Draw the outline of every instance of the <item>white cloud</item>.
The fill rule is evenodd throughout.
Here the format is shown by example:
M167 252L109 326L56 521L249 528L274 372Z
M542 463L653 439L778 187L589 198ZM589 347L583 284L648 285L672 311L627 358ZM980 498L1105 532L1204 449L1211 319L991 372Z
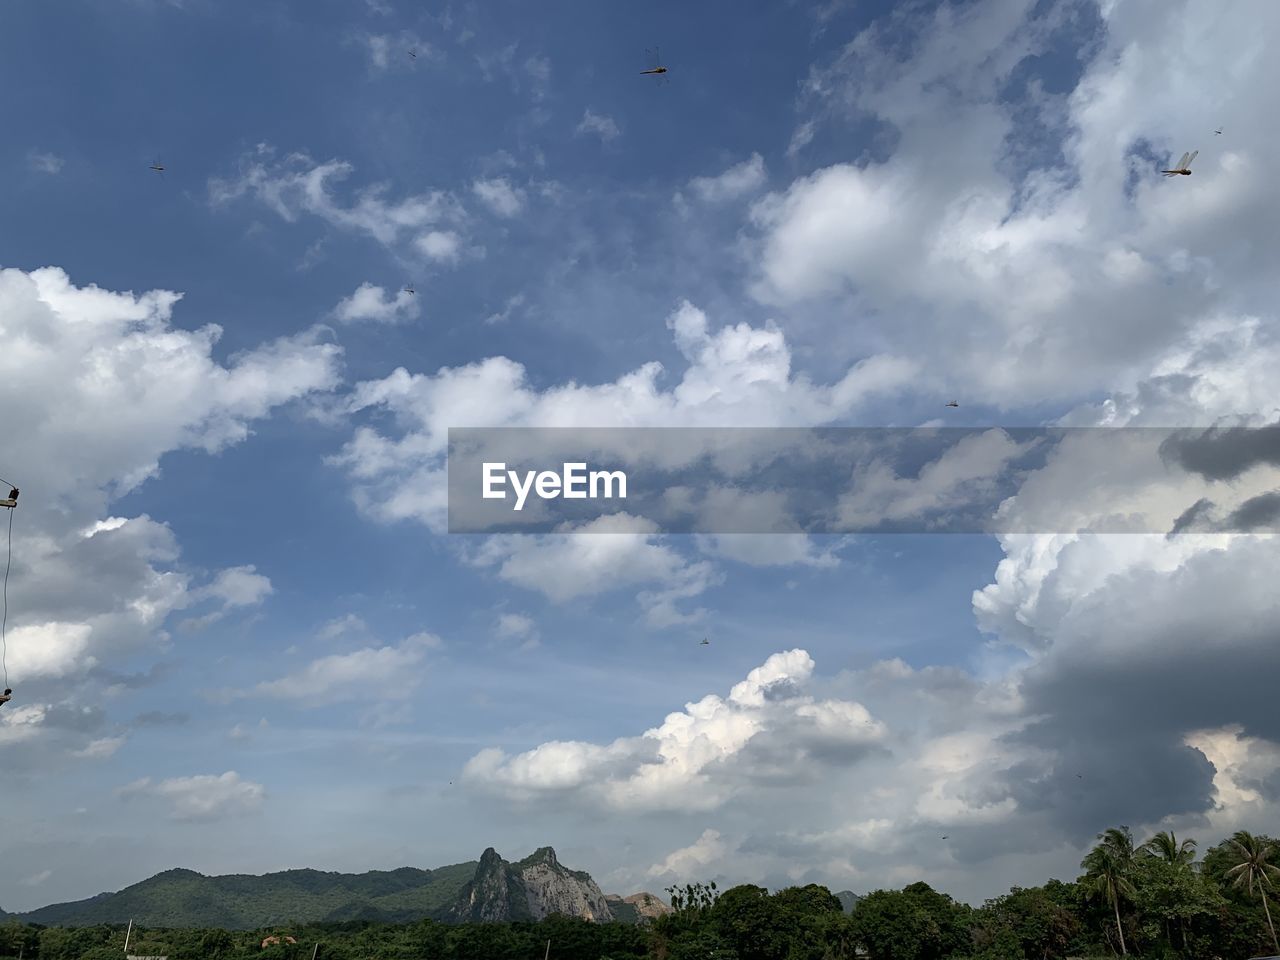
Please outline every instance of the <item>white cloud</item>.
M24 886L37 886L43 883L53 875L53 870L45 869L25 878L21 881Z
M109 503L157 474L164 453L185 448L217 451L248 436L253 421L269 415L277 406L337 384L340 349L307 334L282 338L216 363L212 354L221 330L211 325L192 331L170 325L178 293L116 293L93 286L76 287L61 269L47 268L32 271L0 269L0 336L8 346L0 354L0 408L12 413L6 438L5 476L39 495L24 500L14 530L6 661L14 678L47 681L44 693L56 700L90 673L124 655L156 655L167 641L163 627L169 614L208 598L238 604L260 596L268 583L249 567L213 572L211 585L201 586L178 567L180 549L171 529L150 517L110 516ZM110 738L93 740L88 729L66 728L66 752L106 750ZM41 720L9 729L9 734L60 736Z
M686 878L703 875L708 868L718 864L731 851L717 830L706 829L694 843L686 847L673 851L661 862L652 866L648 871L649 877L657 879L676 878L678 882Z
M332 192L332 184L347 178L355 169L349 164L335 159L319 164L304 154L294 153L277 162L273 148L261 143L254 152L242 158L239 177L225 180L211 179L209 186L210 200L217 207L248 195L254 197L287 222L295 222L303 212L319 217L334 227L368 235L388 249L398 249L407 241L411 248L423 242L443 224L460 222L463 217L461 206L451 194L441 191L409 196L394 202L385 199L386 185L374 185L359 191L353 203L344 205Z
M351 634L364 634L368 632L368 626L361 618L353 614L348 614L340 618L337 618L326 623L316 634L316 639L322 642L330 642Z
M493 324L506 322L512 316L514 311L521 307L525 302L525 296L522 294L515 294L506 300L501 311L489 315L484 321L488 324Z
M757 191L766 181L766 172L763 158L758 154L753 154L750 158L729 168L715 177L697 177L690 181L689 190L697 197L705 202L722 202L735 199Z
M84 748L73 753L76 757L94 759L104 759L113 756L124 743L126 738L121 736L95 739Z
M32 151L28 156L29 166L35 171L50 175L57 175L64 166L64 160L55 154L47 152Z
M240 607L255 606L261 603L274 592L269 578L257 573L253 564L225 569L218 574L214 581L207 589L208 595L221 599L228 607Z
M806 767L848 767L885 739L888 729L857 702L814 698L804 693L815 664L805 651L798 649L775 654L732 688L727 699L711 694L666 717L662 724L637 737L618 739L607 745L555 740L513 757L494 747L480 752L468 762L463 775L474 784L517 802L550 794L619 811L668 810L715 810L761 781L783 781L802 775Z
M448 263L456 262L460 257L462 242L461 237L453 231L430 231L416 238L414 242L415 247L426 257L432 261Z
M495 631L500 638L521 641L521 647L526 649L538 646L540 641L540 633L533 619L526 615L520 614L502 613L498 618L495 625Z
M893 349L912 342L923 365L984 403L1000 406L1078 399L1094 392L1126 388L1146 373L1148 359L1215 315L1272 314L1277 284L1255 255L1264 233L1280 214L1280 187L1260 176L1263 158L1280 150L1280 135L1264 125L1229 143L1206 144L1197 175L1173 184L1158 177L1158 160L1138 160L1134 150L1154 150L1161 159L1197 142L1251 99L1240 91L1272 89L1280 75L1260 41L1213 52L1197 43L1196 56L1231 58L1233 72L1188 86L1187 35L1254 36L1279 27L1274 9L1256 4L1235 8L1228 24L1193 4L1179 4L1174 18L1152 1L1112 8L1081 84L1068 96L1008 85L1024 57L1043 51L1076 10L1069 2L1038 8L1016 3L977 7L902 8L869 28L810 79L819 124L874 119L893 132L888 156L826 166L758 202L753 211L759 269L754 293L769 304L839 311L854 318L841 334L854 343L872 337ZM915 37L909 57L892 39L899 30ZM1064 154L1025 153L1061 141ZM894 316L892 326L857 318Z
M500 217L509 218L519 215L526 201L524 191L514 187L506 178L483 179L473 182L472 189L476 196L492 211Z
M124 798L157 798L170 804L170 817L175 820L189 822L209 822L247 815L259 811L263 805L266 795L263 785L243 779L236 771L228 771L220 775L202 775L174 778L154 782L149 778L144 778L119 789L119 795Z
M718 576L709 563L687 561L674 549L655 542L655 524L623 513L597 519L578 528L578 534L553 534L537 537L514 535L487 538L470 558L475 565L497 567L498 575L509 583L540 592L557 603L638 586L649 587L638 596L650 623L660 627L688 621L698 615L677 612L676 602L698 595L718 581Z
M258 683L251 691L235 694L239 696L253 695L289 701L305 701L304 705L317 708L336 702L365 701L406 698L411 695L423 678L421 667L428 651L441 645L439 639L429 634L421 633L409 637L396 646L366 647L348 653L328 655L314 660L295 672L275 680Z
M400 290L393 299L383 287L367 282L360 285L354 293L340 301L333 311L335 319L343 323L375 322L380 323L393 323L417 317L419 313L417 294L404 289Z
M603 142L608 142L617 138L621 132L615 120L607 115L598 114L587 107L582 119L574 131L579 134L586 134L598 136Z
M884 355L857 364L837 382L822 386L792 372L790 351L780 330L771 325L761 329L742 323L711 332L705 314L686 301L667 320L688 367L669 391L658 386L663 366L651 361L609 383L594 386L571 383L536 391L528 385L524 367L504 357L491 357L466 366L442 369L434 374L411 374L402 368L383 379L358 383L347 407L352 412L379 408L393 414L400 434L389 437L369 427L360 427L334 462L346 467L357 482L354 493L361 509L386 522L413 518L440 530L445 528L444 460L448 426L464 420L474 426L598 427L603 426L719 426L743 422L759 426L821 425L853 415L869 399L904 386L917 371L912 361Z

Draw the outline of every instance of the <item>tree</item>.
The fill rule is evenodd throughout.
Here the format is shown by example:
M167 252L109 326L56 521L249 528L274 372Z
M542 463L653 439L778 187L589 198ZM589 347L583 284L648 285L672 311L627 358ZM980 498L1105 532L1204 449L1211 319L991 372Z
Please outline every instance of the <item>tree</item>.
M1036 957L1045 960L1067 956L1072 942L1078 933L1079 923L1069 908L1056 901L1045 888L1015 888L1009 894L989 901L980 909L975 935L975 943L986 956Z
M1160 831L1143 845L1142 852L1145 856L1151 856L1173 865L1190 867L1194 863L1196 842L1193 838L1184 840L1179 844L1174 833L1165 831Z
M1185 863L1171 862L1158 854L1140 857L1134 866L1133 881L1135 890L1133 898L1137 913L1143 920L1140 928L1148 939L1166 938L1170 948L1174 947L1174 929L1179 932L1178 940L1184 952L1192 950L1187 927L1208 923L1225 905L1225 899L1208 879Z
M1081 866L1086 872L1086 884L1105 899L1112 907L1122 954L1128 955L1120 913L1120 900L1133 897L1134 889L1129 877L1134 857L1133 840L1128 827L1123 826L1119 828L1110 828L1098 836L1099 842L1082 861Z
M900 891L875 891L859 901L852 912L850 922L855 940L864 947L872 960L936 960L965 953L970 942L968 908L955 903L950 897L938 893L925 883L914 883Z
M1237 888L1244 888L1251 896L1256 888L1263 905L1268 927L1276 952L1280 955L1280 946L1269 910L1267 892L1280 877L1280 867L1267 861L1275 851L1274 845L1255 837L1247 831L1238 831L1228 842L1235 864L1226 871L1225 877Z

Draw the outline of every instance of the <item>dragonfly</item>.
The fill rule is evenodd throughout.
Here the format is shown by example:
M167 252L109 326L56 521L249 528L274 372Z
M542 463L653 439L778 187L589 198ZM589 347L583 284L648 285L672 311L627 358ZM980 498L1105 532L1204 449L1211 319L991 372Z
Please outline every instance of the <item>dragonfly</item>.
M408 284L404 289L405 292L411 295L416 294L416 290L412 284Z
M1214 133L1217 135L1221 135L1223 132L1222 128L1217 128L1219 129L1215 129Z
M155 160L148 168L156 172L163 178L163 174L165 167L161 164L159 160Z
M952 401L945 404L946 407L958 408L959 404L955 401Z
M417 54L415 50L411 50L407 52L411 60L417 60Z
M1198 154L1198 151L1188 153L1184 153L1178 164L1174 168L1161 171L1164 176L1169 177L1176 175L1190 175L1191 173L1189 166Z
M641 72L641 75L653 75L665 78L669 70L662 63L659 49L657 47L645 50L649 64L649 68Z
M700 645L709 645L710 642L708 638L704 638L701 642Z

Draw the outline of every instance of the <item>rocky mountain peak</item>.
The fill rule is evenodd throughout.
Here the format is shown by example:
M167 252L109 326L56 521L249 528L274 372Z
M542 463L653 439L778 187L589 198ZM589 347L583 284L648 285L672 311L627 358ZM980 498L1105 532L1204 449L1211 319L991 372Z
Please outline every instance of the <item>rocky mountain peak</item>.
M502 922L516 920L537 920L554 913L601 922L614 920L612 911L602 892L587 873L566 869L550 846L538 848L533 854L514 864L505 861L491 848L485 851L471 881L464 887L454 905L448 912L448 918L455 921Z

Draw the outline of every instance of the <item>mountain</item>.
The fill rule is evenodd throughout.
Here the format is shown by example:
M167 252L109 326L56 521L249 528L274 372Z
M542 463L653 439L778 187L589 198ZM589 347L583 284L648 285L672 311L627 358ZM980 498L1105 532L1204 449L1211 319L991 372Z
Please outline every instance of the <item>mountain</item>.
M552 847L543 847L518 863L510 863L502 859L492 847L485 850L471 880L463 887L453 905L442 917L451 922L498 922L518 920L538 920L555 912L599 922L613 921L614 915L606 898L589 874L568 869L559 863Z
M834 894L840 902L846 915L852 913L854 907L863 897L846 890Z
M299 869L261 875L207 876L188 869L171 869L116 892L4 916L7 920L65 927L134 922L141 927L219 927L225 929L256 929L274 924L360 920L407 922L428 918L449 922L535 920L556 912L601 922L617 919L632 923L666 905L646 893L616 900L617 912L588 873L563 867L549 846L516 863L505 862L491 847L478 860L428 870L412 868L352 874ZM646 896L659 905L649 906Z
M74 926L135 921L138 925L152 927L221 927L227 929L249 929L286 921L312 922L369 919L403 922L430 916L447 906L475 869L475 861L428 870L409 868L353 874L297 869L258 876L246 875L207 876L187 869L171 869L114 893L103 893L85 900L56 904L11 917L18 921L48 925Z
M621 922L636 923L652 920L658 917L672 912L669 906L651 893L644 892L625 897L614 894L606 895L606 900L615 918Z

